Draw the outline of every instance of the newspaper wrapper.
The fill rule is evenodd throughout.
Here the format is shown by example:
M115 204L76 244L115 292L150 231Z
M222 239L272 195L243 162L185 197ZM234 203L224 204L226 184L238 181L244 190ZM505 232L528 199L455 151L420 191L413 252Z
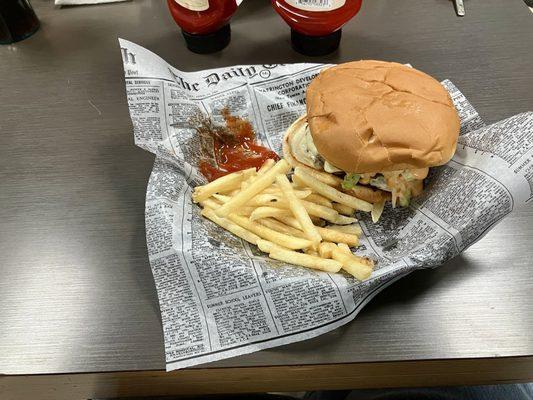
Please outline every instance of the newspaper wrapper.
M385 287L414 270L439 266L477 241L510 212L531 200L533 191L533 113L520 114L487 126L461 92L448 80L441 82L450 93L461 119L461 134L455 156L447 165L431 169L425 192L405 208L386 207L379 223L373 224L368 214L358 214L363 233L357 253L376 259L376 268L369 280L362 282L344 274L327 274L266 259L257 249L201 217L198 206L192 203L191 194L194 187L205 182L196 167L201 154L199 140L189 118L200 111L222 122L220 111L224 107L253 123L261 142L279 153L284 130L305 111L305 89L325 64L245 65L193 72L179 71L154 54L128 41L120 40L125 72L127 94L136 145L157 154L146 192L145 222L149 258L158 294L164 334L167 371L235 356L310 338L332 330L352 320L367 302Z

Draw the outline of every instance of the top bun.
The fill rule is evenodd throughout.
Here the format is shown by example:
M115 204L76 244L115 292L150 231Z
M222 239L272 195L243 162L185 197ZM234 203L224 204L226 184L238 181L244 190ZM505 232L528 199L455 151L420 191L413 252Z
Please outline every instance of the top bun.
M331 164L347 172L364 173L429 167L445 164L454 154L460 128L459 117L448 93L438 81L425 73L399 63L365 60L342 64L325 69L312 81L307 90L307 117L314 143L319 153Z

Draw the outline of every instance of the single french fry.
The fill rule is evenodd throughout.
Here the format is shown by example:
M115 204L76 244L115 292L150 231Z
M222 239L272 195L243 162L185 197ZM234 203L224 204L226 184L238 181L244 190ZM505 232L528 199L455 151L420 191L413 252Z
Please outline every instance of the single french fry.
M260 237L255 234L225 218L218 217L212 209L208 208L204 208L201 212L203 216L209 219L216 224L227 230L237 236L255 245L260 238Z
M332 202L326 198L318 194L310 192L312 193L305 198L305 199L314 203L331 208L334 208Z
M361 263L370 266L372 269L374 266L374 261L366 257L362 257L357 255L352 252L349 246L345 243L338 243L338 247L344 252L357 260Z
M378 222L384 210L385 202L385 200L381 200L381 201L374 203L372 208L371 215L373 223L374 223Z
M219 191L228 191L240 187L242 181L256 174L255 168L251 168L244 170L235 172L221 177L205 185L196 187L192 197L194 202L198 203L199 202L207 199Z
M312 242L308 240L291 236L278 232L256 222L252 221L245 217L233 214L228 215L228 219L262 238L290 249L303 249L312 246Z
M359 246L359 240L358 236L351 234L345 233L330 229L326 228L317 228L319 232L323 239L323 240L336 243L346 243L353 247Z
M269 256L274 259L296 265L304 266L305 267L333 273L337 272L342 268L342 264L337 261L329 259L324 259L317 256L301 253L272 246L269 253Z
M280 208L264 206L261 206L254 209L254 210L250 215L250 220L253 221L265 218L279 216L293 216L290 210Z
M353 216L355 212L355 209L351 207L347 206L343 204L337 203L333 203L333 204L332 208L339 212L339 213L344 215L347 216Z
M338 225L349 225L354 223L357 222L357 219L353 217L349 217L342 215L338 215L333 221L329 221L331 222Z
M338 248L342 250L344 253L349 254L353 254L350 249L350 248L347 243L345 243L339 242L341 243L337 243Z
M208 198L208 199L201 201L198 203L203 207L207 207L213 209L213 210L221 206L221 203L212 198Z
M348 225L330 225L326 227L329 229L354 235L360 236L362 233L361 227L356 223Z
M259 169L257 172L257 175L260 176L267 172L269 170L275 165L275 161L272 159L267 159Z
M248 204L258 206L269 206L272 204L283 200L281 194L263 193L261 193L257 195L252 197L248 202Z
M302 199L307 199L311 194L312 196L312 190L308 189L304 189L306 190L294 190L295 195L299 198ZM267 194L282 195L282 190L278 187L271 186L263 191L262 194Z
M218 216L223 217L228 215L243 205L254 196L258 194L272 184L278 174L286 174L289 170L291 166L283 159L279 161L270 169L262 175L256 178L246 189L242 190L233 197L226 203L215 211Z
M342 264L342 268L347 272L359 280L363 281L369 278L373 270L372 266L367 263L366 260L361 257L356 257L355 255L346 253L346 251L338 247L332 251L332 258ZM365 260L365 262L361 261Z
M332 253L336 246L336 244L331 242L321 242L319 245L318 251L319 255L323 258L330 258L332 257Z
M296 229L300 230L302 229L300 224L297 220L297 219L291 216L290 217L280 216L276 216L278 217L274 217L274 218L287 225Z
M372 204L341 192L322 182L302 169L301 167L296 167L294 172L295 176L309 187L319 194L329 199L338 203L343 204L358 210L369 212L372 210Z
M267 159L263 164L258 170L256 175L249 178L248 179L243 181L240 186L240 190L242 190L249 186L249 185L254 179L254 177L263 175L274 166L275 162L273 159Z
M298 221L307 237L313 244L314 246L318 246L322 239L316 228L310 218L309 214L304 206L303 201L297 198L289 181L285 175L279 175L275 178L277 183L281 189L285 197L289 204L289 207L294 216ZM308 204L314 204L313 202Z
M332 187L340 188L342 183L343 179L340 178L332 174L328 173L324 171L320 171L306 167L305 172L312 176L316 179ZM299 186L308 186L302 183L304 182L299 181L293 177L293 181ZM302 167L295 167L298 168Z
M306 238L305 234L300 230L294 228L284 224L276 219L270 218L264 218L257 221L260 222L259 223L269 228L284 234L301 238Z
M275 244L269 241L262 239L258 239L257 241L257 245L260 250L266 253L268 253L270 252L272 248L276 246Z
M338 213L334 210L328 207L322 206L315 203L309 202L305 200L301 200L302 204L309 214L309 215L321 218L327 221L334 223L340 217Z
M223 204L228 202L231 198L233 196L218 194L213 194L212 197L218 201Z

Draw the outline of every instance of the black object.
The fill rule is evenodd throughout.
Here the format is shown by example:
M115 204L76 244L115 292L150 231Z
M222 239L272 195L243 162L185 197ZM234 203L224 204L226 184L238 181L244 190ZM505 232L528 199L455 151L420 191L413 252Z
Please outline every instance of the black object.
M182 33L185 39L187 47L190 51L201 54L206 54L219 51L225 48L229 43L231 39L231 31L230 26L229 23L213 33L199 35L197 34L192 34L182 30Z
M340 29L328 35L322 36L312 36L306 35L291 28L291 37L292 47L299 53L310 56L322 56L334 52L339 46L342 34L342 30Z
M8 44L22 40L32 35L39 28L40 23L31 6L27 0L0 0L0 44Z

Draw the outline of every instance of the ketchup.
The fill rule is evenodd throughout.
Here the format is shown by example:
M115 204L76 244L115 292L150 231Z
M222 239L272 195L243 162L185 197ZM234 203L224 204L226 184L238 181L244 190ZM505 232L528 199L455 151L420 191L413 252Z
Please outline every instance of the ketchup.
M202 54L215 52L223 49L229 44L231 36L229 21L242 0L166 0L171 14L176 23L181 27L188 49L196 53Z
M207 133L213 135L213 149L214 159L210 162L206 159L200 161L199 166L200 171L210 182L229 173L253 167L257 169L268 159L278 160L279 158L275 152L260 145L255 142L255 132L250 122L238 117L231 115L228 109L223 109L222 114L226 124L226 128L222 134L213 130ZM206 134L205 130L199 134ZM213 165L213 160L216 165Z
M362 0L271 0L273 6L276 11L285 21L291 27L291 40L293 48L304 55L317 56L328 54L334 51L338 48L340 41L342 32L341 27L358 13L361 7Z

